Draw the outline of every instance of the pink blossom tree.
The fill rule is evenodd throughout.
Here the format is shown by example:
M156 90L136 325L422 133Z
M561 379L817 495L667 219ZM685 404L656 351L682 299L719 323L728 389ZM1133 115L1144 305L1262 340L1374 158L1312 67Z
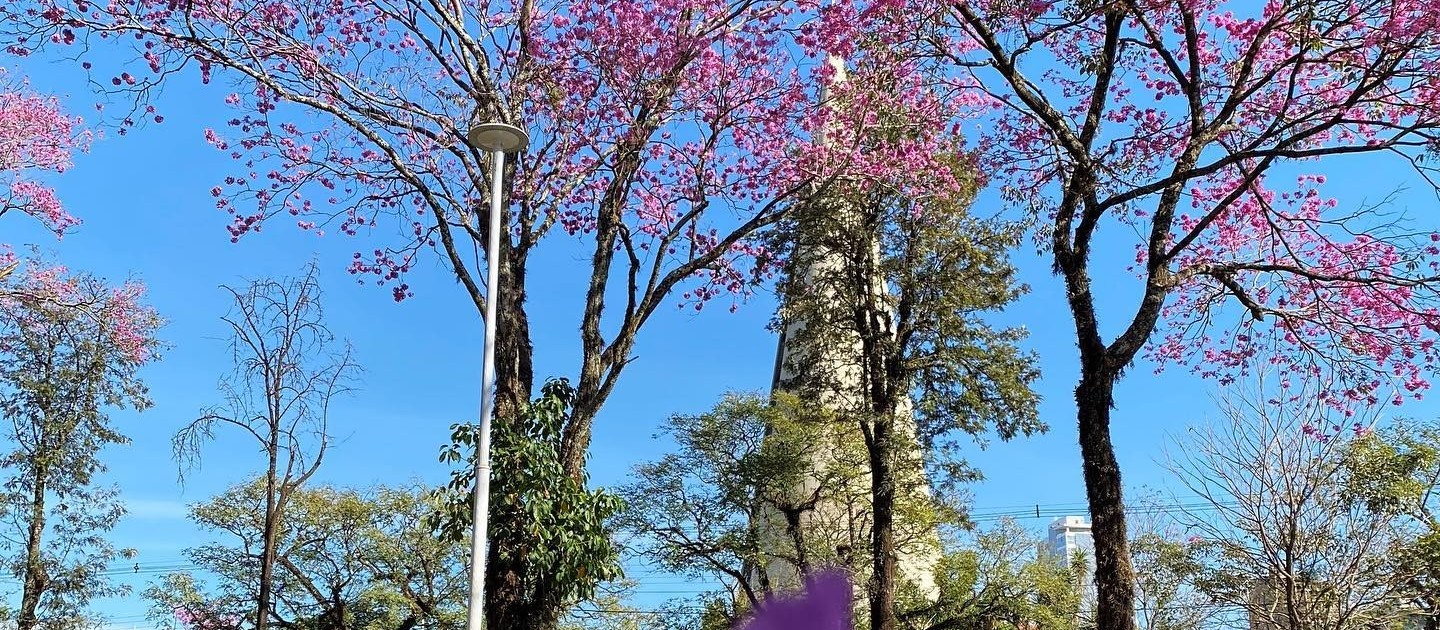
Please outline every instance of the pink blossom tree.
M35 94L24 81L6 81L5 69L0 68L0 216L14 212L31 216L59 236L80 222L64 210L54 192L39 179L46 172L62 172L70 166L72 153L87 148L90 136L83 128L79 119L62 114L57 98ZM0 281L4 281L18 267L18 261L6 245L0 244Z
M1036 235L1064 284L1079 347L1080 377L1075 393L1086 489L1094 525L1099 602L1098 628L1132 629L1134 595L1119 469L1109 433L1114 386L1139 356L1162 368L1179 364L1225 384L1265 363L1283 379L1317 379L1340 384L1323 395L1339 409L1421 396L1436 362L1438 236L1325 196L1324 164L1407 165L1433 186L1433 158L1440 142L1440 14L1418 0L1167 0L1047 1L959 0L925 5L913 12L935 17L937 53L952 74L982 81L998 109L978 148L983 162L1011 205L1033 213L1043 226ZM1100 249L1133 246L1137 297L1132 305L1102 322L1092 283L1121 271L1091 264Z
M427 254L447 264L480 312L484 304L483 278L488 156L465 140L475 123L494 120L526 126L532 145L505 174L508 208L500 248L499 305L495 316L498 326L496 423L510 422L532 395L534 376L526 296L532 284L528 263L541 242L558 234L586 238L593 246L579 321L580 358L572 413L564 425L561 455L567 475L580 479L594 419L629 361L639 331L667 302L698 309L717 300L740 301L778 262L757 238L803 196L823 191L838 180L869 181L900 173L946 173L934 147L948 113L889 44L902 42L905 30L873 30L887 3L760 0L106 0L25 0L0 9L12 53L70 44L102 88L141 95L174 73L193 66L204 83L220 76L234 85L231 120L205 132L206 141L235 159L235 170L212 190L217 207L229 213L232 241L280 221L303 230L373 236L379 242L356 253L348 269L359 278L387 286L396 301L412 295L405 275ZM495 628L553 624L561 597L544 576L532 576L491 549L487 624ZM100 71L98 37L132 43L144 66ZM834 78L831 55L843 58L851 76L822 107L817 94ZM907 123L874 143L880 109ZM956 183L940 178L920 178L929 194Z
M143 287L133 283L112 286L91 275L72 273L60 266L37 263L26 266L15 283L19 290L0 292L0 412L7 418L5 437L11 448L0 454L6 473L0 499L15 534L4 559L21 585L15 626L22 630L49 626L52 619L85 619L87 605L93 598L121 595L126 589L107 580L103 569L118 558L133 556L133 550L117 550L104 536L126 512L114 488L103 485L99 476L106 470L99 453L109 445L129 443L109 420L111 408L145 410L151 403L137 371L156 356L159 316L142 301Z

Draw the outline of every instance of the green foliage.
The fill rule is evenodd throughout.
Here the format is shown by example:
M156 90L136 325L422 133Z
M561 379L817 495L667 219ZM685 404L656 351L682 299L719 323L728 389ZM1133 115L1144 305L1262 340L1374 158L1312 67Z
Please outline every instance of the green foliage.
M933 628L988 628L995 630L1074 630L1081 601L1077 570L1038 550L1040 540L1008 518L990 529L974 532L972 545L946 553L942 558L936 574L940 595L934 603L917 605L900 615L910 627Z
M624 507L619 498L602 490L588 490L584 479L575 479L565 474L560 457L562 430L567 420L574 391L565 379L549 380L542 388L542 395L524 408L514 421L493 423L492 443L491 523L497 525L489 531L492 554L526 572L516 577L523 592L532 595L540 593L564 601L591 599L600 583L621 576L617 553L604 524ZM434 530L447 540L459 541L469 534L473 514L474 452L480 437L477 425L457 424L452 427L451 443L441 450L440 461L458 465L439 497L443 507L430 522Z
M690 614L684 627L727 628L766 596L756 580L774 561L796 566L799 544L811 569L839 564L860 573L871 564L866 549L855 549L851 558L837 558L835 546L841 537L864 534L853 517L868 510L867 455L858 431L835 415L781 391L770 400L757 395L730 394L705 414L673 416L663 431L676 442L676 449L658 460L637 466L632 481L618 490L628 506L617 520L618 530L635 543L634 551L660 568L716 585L715 591L684 602ZM1010 521L974 536L972 546L954 548L943 557L935 575L942 594L937 603L922 599L909 587L902 589L901 618L914 627L965 628L990 618L1003 627L1018 627L1019 620L1040 623L1033 630L1072 628L1079 600L1075 571L1036 554L1037 539ZM911 495L896 506L905 535L898 541L902 546L920 544L939 516L929 504ZM798 541L785 538L783 514L791 509L804 515ZM846 506L841 523L823 506ZM816 467L818 453L823 453L829 465Z
M672 418L668 428L679 451L637 469L637 480L621 491L632 505L621 526L641 540L640 552L667 569L719 581L741 603L755 607L772 587L768 566L781 565L803 574L812 567L838 563L863 576L879 564L869 550L894 547L901 558L936 545L939 525L963 525L963 507L956 492L927 493L922 455L949 491L980 476L955 454L956 438L977 439L990 432L1004 440L1045 430L1036 413L1035 357L1018 347L1025 331L992 326L986 319L1024 292L1007 257L1021 234L1016 225L976 218L968 212L969 199L911 201L884 183L862 189L820 191L795 211L775 233L771 247L788 259L787 276L781 283L786 378L775 401L729 396L712 413ZM883 573L871 593L876 599L914 586ZM962 178L971 168L957 158L954 171Z
M1347 493L1375 512L1416 517L1433 529L1440 529L1440 524L1432 513L1431 494L1440 478L1440 428L1398 423L1380 432L1371 432L1352 441L1344 456L1344 462L1347 472Z
M1440 614L1440 520L1436 514L1437 501L1436 493L1440 488L1440 427L1401 421L1376 432L1370 432L1351 441L1344 454L1343 463L1346 473L1345 493L1347 497L1373 512L1397 520L1413 534L1390 549L1389 554L1397 574L1407 576L1408 591L1416 606L1430 615Z
M1132 562L1136 575L1137 601L1137 625L1145 630L1198 630L1209 616L1210 611L1202 595L1195 590L1195 581L1204 568L1196 556L1194 547L1152 531L1133 536L1130 542Z
M631 482L617 489L627 508L616 517L616 528L635 544L633 551L660 568L687 576L696 581L716 584L718 592L737 593L745 606L752 606L766 595L752 577L765 573L772 561L780 560L793 567L837 564L836 543L848 543L849 523L828 522L818 505L864 505L869 491L861 482L865 469L865 452L858 433L829 413L803 403L793 395L778 392L770 401L758 395L729 393L707 414L671 416L662 429L676 444L676 450L655 461L638 465ZM787 532L787 516L805 523L805 527ZM714 612L734 621L732 606ZM817 466L814 454L822 452L829 461Z
M871 625L889 630L899 627L892 613L904 584L897 525L924 526L923 512L948 511L948 521L960 520L959 486L981 476L957 454L962 440L983 443L991 432L1003 440L1046 430L1036 411L1038 397L1030 386L1039 375L1034 355L1019 348L1024 329L996 327L986 320L1024 293L1008 252L1017 245L1022 231L1013 223L979 218L969 212L970 198L914 198L906 194L908 182L843 183L830 190L819 190L778 229L773 247L788 260L787 276L780 284L786 376L780 386L845 418L865 440L871 495L864 535L873 554L869 588ZM956 154L950 173L913 173L914 179L947 176L963 181L972 178L973 166Z
M296 490L281 522L274 584L275 602L271 623L304 630L364 629L369 630L458 630L464 626L468 576L465 568L466 546L457 542L438 539L431 534L426 518L435 508L429 501L430 491L424 488L379 488L366 492L321 486ZM253 623L254 585L259 578L259 563L254 553L263 537L264 480L256 479L191 508L191 518L203 528L232 537L231 544L217 542L184 551L186 556L214 579L199 580L191 573L167 574L143 594L152 603L151 616L163 628L191 627L238 628Z
M1019 348L1024 329L994 327L985 317L1000 311L1028 290L1017 278L1009 256L1024 232L1019 224L979 217L969 212L970 199L911 199L882 184L865 190L835 193L796 210L776 234L774 247L789 257L790 271L779 287L785 300L783 319L804 324L786 329L786 343L801 349L787 366L795 375L792 385L813 400L822 392L854 390L856 377L871 385L868 403L848 397L849 407L867 408L880 401L873 386L889 387L885 397L915 395L915 419L927 441L957 433L973 437L992 430L1001 440L1046 430L1036 413L1038 396L1030 386L1039 376L1035 355ZM969 177L973 167L957 156L953 175L962 179ZM854 356L862 345L871 356Z

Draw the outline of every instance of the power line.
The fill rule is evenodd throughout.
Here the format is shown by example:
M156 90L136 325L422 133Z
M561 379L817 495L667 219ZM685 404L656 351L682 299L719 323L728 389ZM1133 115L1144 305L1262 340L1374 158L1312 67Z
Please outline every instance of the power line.
M1089 511L1086 503L1063 503L1061 504L1036 504L1028 506L1008 506L1004 508L972 509L968 514L969 520L977 522L1013 518L1017 519L1071 516L1079 512ZM1239 501L1210 501L1198 498L1186 502L1158 503L1148 503L1125 509L1126 515L1145 515L1210 511L1239 507Z

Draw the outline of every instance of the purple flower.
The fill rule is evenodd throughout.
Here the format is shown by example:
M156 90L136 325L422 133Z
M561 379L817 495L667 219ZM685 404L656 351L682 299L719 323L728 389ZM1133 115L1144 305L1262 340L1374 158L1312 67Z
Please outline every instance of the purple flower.
M848 630L852 627L851 610L852 587L843 573L833 572L818 575L807 581L805 592L798 597L770 602L747 624L740 627L744 630Z

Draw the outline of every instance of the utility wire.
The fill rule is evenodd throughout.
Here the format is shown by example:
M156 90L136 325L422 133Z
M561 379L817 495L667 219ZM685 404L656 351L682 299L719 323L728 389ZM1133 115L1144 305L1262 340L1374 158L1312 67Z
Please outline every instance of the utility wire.
M969 520L976 522L992 521L1007 518L1021 519L1071 516L1088 511L1088 505L1083 503L1069 503L1065 504L1039 504L1028 506L1013 506L1005 508L977 509L968 513ZM1240 503L1233 501L1214 502L1200 499L1190 501L1167 503L1149 503L1125 508L1126 515L1145 515L1210 511L1239 507Z

